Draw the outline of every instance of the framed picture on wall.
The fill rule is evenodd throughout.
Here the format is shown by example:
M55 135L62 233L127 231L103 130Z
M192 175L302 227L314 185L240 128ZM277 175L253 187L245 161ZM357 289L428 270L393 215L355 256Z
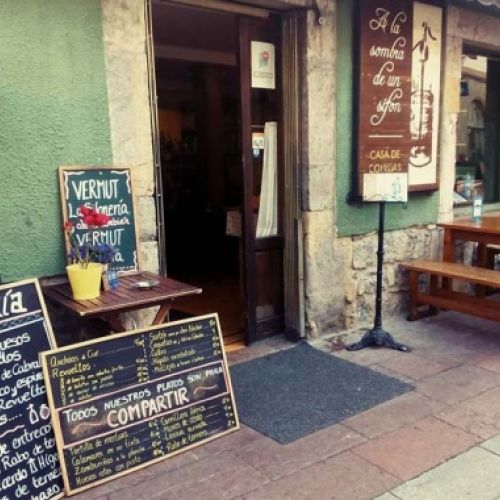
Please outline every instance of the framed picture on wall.
M442 27L442 8L419 2L413 2L413 31L411 85L411 110L410 133L411 145L408 170L410 191L437 189L438 177L438 147L441 75Z

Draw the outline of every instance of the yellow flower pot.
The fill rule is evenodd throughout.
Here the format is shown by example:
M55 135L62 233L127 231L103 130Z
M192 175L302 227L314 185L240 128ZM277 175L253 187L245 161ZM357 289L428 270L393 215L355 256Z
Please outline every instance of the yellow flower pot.
M98 263L89 263L87 268L83 268L79 263L68 265L66 268L69 281L72 290L73 296L76 300L89 300L99 297L100 293L102 270L102 264Z

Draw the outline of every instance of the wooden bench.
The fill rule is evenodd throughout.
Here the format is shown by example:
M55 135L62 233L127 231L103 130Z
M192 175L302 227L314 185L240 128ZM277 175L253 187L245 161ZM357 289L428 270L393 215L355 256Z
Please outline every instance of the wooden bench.
M463 280L472 284L488 287L500 288L500 272L484 268L468 266L458 263L424 260L417 260L402 263L399 265L409 271L410 312L408 318L411 322L424 316L437 313L439 308L456 311L500 322L500 301L490 298L475 296L452 290L449 281L453 279ZM424 293L419 290L419 278L421 274L426 274L430 277L428 287ZM426 304L431 308L425 313L419 312L419 307Z

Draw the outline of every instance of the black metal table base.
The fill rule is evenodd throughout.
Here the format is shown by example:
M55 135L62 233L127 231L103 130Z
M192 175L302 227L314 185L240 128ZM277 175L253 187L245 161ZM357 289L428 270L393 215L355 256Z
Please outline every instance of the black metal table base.
M373 346L380 347L386 347L405 352L409 352L411 349L407 346L396 341L388 332L381 328L375 327L365 333L360 341L352 344L345 348L349 351L354 351Z

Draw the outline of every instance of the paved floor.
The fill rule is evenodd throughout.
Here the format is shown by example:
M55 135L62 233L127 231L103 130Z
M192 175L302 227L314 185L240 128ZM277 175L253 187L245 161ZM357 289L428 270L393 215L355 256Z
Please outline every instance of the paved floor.
M239 431L187 452L90 490L74 498L102 500L183 499L195 500L228 499L335 499L356 500L377 498L381 500L408 499L500 499L500 324L453 313L442 313L435 317L410 323L401 318L386 320L384 325L395 337L413 348L411 354L383 349L370 349L352 353L341 349L343 342L350 342L359 338L359 332L350 332L339 337L317 341L313 345L338 356L412 383L415 390L288 445L282 445L245 426ZM230 362L235 363L291 346L281 339L272 339L229 355ZM331 390L335 390L335 381L331 381Z

